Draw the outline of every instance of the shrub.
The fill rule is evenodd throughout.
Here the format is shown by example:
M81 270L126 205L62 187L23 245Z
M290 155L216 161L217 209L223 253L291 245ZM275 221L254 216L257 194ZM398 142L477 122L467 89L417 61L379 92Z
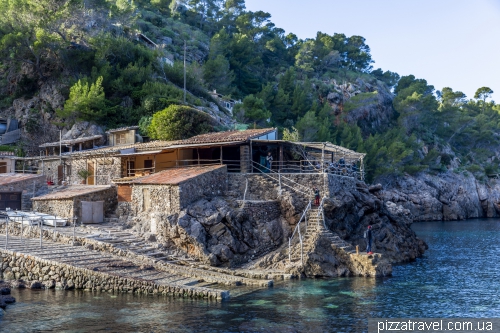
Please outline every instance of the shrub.
M148 133L152 139L169 140L176 140L185 139L200 134L206 133L214 130L215 122L208 114L187 106L177 105L172 105L167 108L154 114L152 119L151 124L148 128Z

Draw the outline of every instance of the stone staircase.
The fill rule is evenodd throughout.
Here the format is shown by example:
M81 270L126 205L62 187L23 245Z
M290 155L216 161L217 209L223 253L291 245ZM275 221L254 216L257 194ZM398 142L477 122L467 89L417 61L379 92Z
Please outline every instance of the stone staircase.
M318 235L329 240L333 246L343 251L348 254L355 253L355 248L350 244L346 242L325 227L323 216L321 213L321 208L315 207L313 206L307 213L307 223L305 232L303 236L303 255L305 256L311 252L313 245L313 240L315 235ZM295 249L292 253L292 262L300 261L300 242L296 242Z

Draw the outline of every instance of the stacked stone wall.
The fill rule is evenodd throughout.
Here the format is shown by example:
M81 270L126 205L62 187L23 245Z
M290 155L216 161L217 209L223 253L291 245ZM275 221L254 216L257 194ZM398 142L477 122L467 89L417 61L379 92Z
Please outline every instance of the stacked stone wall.
M63 218L71 218L76 216L80 222L81 218L81 201L104 201L104 211L105 217L115 213L117 205L117 192L116 187L113 186L99 191L69 198L48 200L33 200L33 210L43 213L59 216Z
M37 212L42 213L58 216L64 218L71 218L75 216L73 199L65 199L63 200L39 200L33 201L33 210Z
M227 183L228 179L227 166L222 166L224 167L208 172L204 173L196 177L190 179L179 184L179 202L181 210L191 203L196 201L204 197L212 198L214 197L223 195L227 190Z
M345 191L351 192L356 190L356 184L357 180L353 178L349 177L340 176L332 175L328 175L328 184L329 196L332 197L339 194L340 192Z
M70 184L79 184L83 181L78 175L78 170L87 170L90 162L94 167L94 171L92 177L94 181L94 185L109 185L112 179L116 179L121 177L121 157L107 157L83 158L72 159L70 163L71 167L71 174L68 178Z
M242 212L252 221L270 221L279 218L281 214L280 201L246 201L238 200L239 205Z
M141 184L133 184L131 192L131 204L130 206L133 213L138 214L144 211L154 210L163 212L169 215L179 213L180 209L179 186L165 185ZM146 191L149 192L149 202L144 202L144 196Z
M21 254L8 250L0 249L1 268L0 272L3 278L7 280L18 279L26 281L35 280L42 281L46 287L56 287L64 289L82 289L90 291L120 292L154 294L168 294L183 297L195 297L217 299L223 299L228 297L228 292L222 291L216 291L206 288L200 288L170 285L161 285L148 281L117 276L48 260L25 254Z

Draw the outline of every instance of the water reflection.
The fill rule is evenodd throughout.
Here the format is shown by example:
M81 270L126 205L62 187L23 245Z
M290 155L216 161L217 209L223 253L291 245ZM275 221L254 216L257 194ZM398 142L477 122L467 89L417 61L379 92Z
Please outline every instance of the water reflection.
M14 295L18 301L14 306L9 307L5 315L0 317L0 332L230 332L365 332L368 317L500 317L500 287L498 283L500 272L496 259L500 253L498 238L500 234L500 222L496 220L475 220L477 221L415 224L414 228L421 238L427 241L430 247L424 258L410 264L394 267L394 277L385 279L351 278L320 280L291 281L278 284L273 288L242 296L223 303L204 300L179 299L170 297L121 294L117 295L76 291L43 291L15 290Z

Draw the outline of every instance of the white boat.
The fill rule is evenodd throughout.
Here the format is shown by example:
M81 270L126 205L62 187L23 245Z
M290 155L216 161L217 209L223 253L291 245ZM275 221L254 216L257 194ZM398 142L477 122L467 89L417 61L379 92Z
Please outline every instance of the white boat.
M6 211L9 221L15 222L18 223L25 225L36 225L40 222L40 217L33 213L29 213L18 211Z
M38 217L42 219L44 225L60 227L66 226L67 224L67 219L62 218L54 215L45 214L41 213L35 213Z
M10 221L18 223L22 223L24 225L37 225L41 220L44 225L62 227L67 225L67 219L66 219L53 215L35 212L30 213L26 212L16 211L12 211L8 210L6 213Z

